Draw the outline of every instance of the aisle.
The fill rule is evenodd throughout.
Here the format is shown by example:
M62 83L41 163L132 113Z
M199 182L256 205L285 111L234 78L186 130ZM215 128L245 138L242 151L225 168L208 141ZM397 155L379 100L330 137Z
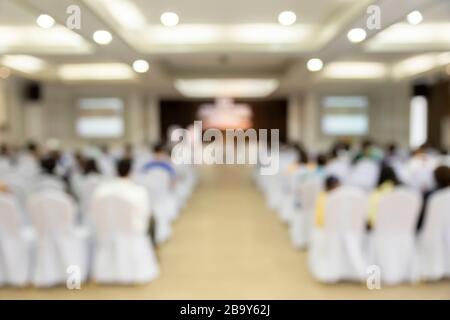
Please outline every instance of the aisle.
M306 253L293 250L289 242L287 228L279 222L275 214L267 209L262 196L252 184L248 168L236 166L202 167L201 182L193 198L174 227L174 237L158 251L162 272L160 278L148 285L127 287L84 285L80 291L70 291L62 287L44 290L30 289L0 289L0 299L9 298L118 299L300 299L423 298L450 298L450 281L430 285L406 286L393 289L384 289L377 291L371 291L361 284L343 284L328 286L314 282L307 270Z

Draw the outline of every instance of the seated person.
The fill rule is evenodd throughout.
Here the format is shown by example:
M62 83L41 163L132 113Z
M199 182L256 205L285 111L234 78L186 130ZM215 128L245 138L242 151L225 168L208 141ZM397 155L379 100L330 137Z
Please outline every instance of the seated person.
M174 182L176 177L176 172L173 166L168 152L163 144L156 144L153 149L153 159L151 160L143 166L142 171L144 173L155 168L159 168L164 170L168 172L171 178L172 182Z
M129 213L132 215L133 219L132 223L135 229L143 232L147 232L148 228L151 211L149 196L147 190L143 187L135 183L130 177L132 166L132 162L129 158L124 158L118 161L117 166L118 177L108 181L101 183L95 191L92 200L94 204L97 199L107 196L114 196L118 198L121 198L133 204L134 211Z
M318 197L317 199L315 211L315 226L318 228L323 228L325 223L325 206L327 198L330 192L334 191L335 190L341 186L339 179L334 176L330 176L325 179L325 183L324 186L325 191L321 192Z
M375 225L378 209L378 205L381 198L385 195L391 192L398 186L401 184L395 172L391 166L383 165L381 169L378 183L376 189L372 193L369 199L368 226L370 230Z
M38 178L38 182L36 187L39 191L39 189L56 189L64 191L65 189L65 185L63 182L62 178L58 176L56 172L57 166L57 161L54 156L47 156L41 160L41 173Z
M438 166L434 171L434 178L436 186L433 190L424 193L424 199L422 208L418 219L417 228L416 228L418 232L421 230L424 224L427 207L430 196L436 192L444 189L450 187L450 168L446 166Z

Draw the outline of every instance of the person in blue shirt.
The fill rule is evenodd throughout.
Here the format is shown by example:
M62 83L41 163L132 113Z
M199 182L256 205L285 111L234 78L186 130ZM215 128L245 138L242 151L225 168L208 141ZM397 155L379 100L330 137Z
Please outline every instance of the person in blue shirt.
M173 182L176 177L176 172L173 166L168 152L164 144L160 143L153 146L153 159L151 160L143 166L142 171L144 173L150 170L155 168L159 168L167 171L171 178Z

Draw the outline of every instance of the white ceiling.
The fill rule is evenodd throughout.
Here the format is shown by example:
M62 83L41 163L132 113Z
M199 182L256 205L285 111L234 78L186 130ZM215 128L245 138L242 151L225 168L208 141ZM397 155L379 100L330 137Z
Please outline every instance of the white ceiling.
M178 78L218 78L223 77L250 78L275 78L282 84L275 94L288 94L324 77L336 62L367 62L380 63L392 70L407 59L425 54L437 54L450 51L450 12L450 1L443 0L227 0L12 0L0 0L0 64L4 55L25 54L40 58L46 62L47 69L32 75L22 72L16 72L23 76L58 80L58 68L66 64L105 63L121 63L130 66L135 59L146 59L151 63L150 71L142 75L136 74L132 81L163 95L178 95L173 82ZM365 27L366 9L371 3L381 6L382 30L368 30L368 39L361 44L351 44L345 35L351 27ZM123 12L119 18L110 8L113 1L128 2L143 20L134 27L125 27L119 20L127 15ZM75 3L81 7L81 29L72 31L64 27L67 18L66 7ZM92 33L100 29L109 30L113 35L113 40L108 46L100 46L92 41ZM160 25L160 15L167 11L177 12L181 20L178 26L170 28ZM323 58L325 65L324 71L318 74L307 72L305 65L307 60L313 57ZM295 11L298 21L292 26L280 26L277 21L279 13L285 10ZM49 14L56 19L57 25L50 29L42 29L35 24L37 16L43 13ZM424 17L423 23L417 26L407 25L405 18L408 13L416 9L420 10ZM431 69L412 74L408 73L408 78L429 72L439 71L445 67L445 62L433 64ZM409 34L417 34L421 36L402 37L402 28ZM390 77L391 72L387 71L383 77ZM427 37L427 32L433 33L433 37Z

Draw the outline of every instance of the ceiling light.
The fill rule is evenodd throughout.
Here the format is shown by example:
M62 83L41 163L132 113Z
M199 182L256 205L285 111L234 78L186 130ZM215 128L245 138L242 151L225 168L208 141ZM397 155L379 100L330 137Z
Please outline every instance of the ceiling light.
M28 73L35 73L40 71L44 69L45 65L44 61L33 56L25 55L5 55L0 61L0 63L7 67L21 72Z
M398 23L381 32L376 35L368 42L366 47L371 51L398 51L402 52L409 51L433 51L450 50L450 23L428 23L414 26L407 23Z
M355 29L351 29L348 33L347 36L350 42L357 43L364 41L366 38L367 34L365 30L361 28L353 28Z
M111 33L105 30L97 30L99 31L95 31L93 35L93 38L95 42L101 45L105 45L109 44L112 40L112 36Z
M327 65L323 73L326 78L335 79L372 79L383 78L387 76L388 72L386 67L384 64L375 62L335 62Z
M165 26L170 27L176 26L179 22L179 18L177 14L173 12L166 12L162 14L160 19L162 24Z
M42 14L37 18L36 22L41 28L48 29L54 26L55 22L55 20L50 16L46 14Z
M61 65L58 69L57 73L60 78L67 81L89 81L124 80L129 80L134 79L135 75L132 70L127 64L121 63L88 63L86 64L71 64Z
M312 72L316 72L321 70L323 67L323 62L321 59L313 58L314 59L310 59L307 63L307 69Z
M182 94L188 97L204 98L219 97L241 98L260 97L264 97L270 95L278 88L279 84L278 80L274 79L177 79L174 85Z
M421 74L437 68L445 66L450 63L450 53L440 53L436 54L430 53L432 54L424 54L411 57L406 59L399 62L393 66L393 76L397 78L402 78L409 77Z
M295 13L291 11L284 11L280 13L278 17L278 20L281 25L288 26L293 24L296 22L297 18Z
M421 12L416 10L417 11L413 11L407 15L407 21L412 25L416 25L420 24L423 20L423 16L422 16Z
M144 73L148 71L149 69L149 64L147 61L143 60L135 60L133 64L133 69L138 73Z
M36 54L85 54L93 52L93 46L78 34L68 29L61 25L56 25L50 29L44 29L37 26L0 26L0 52L32 52Z
M7 79L11 74L11 72L9 68L5 67L0 67L0 79Z

